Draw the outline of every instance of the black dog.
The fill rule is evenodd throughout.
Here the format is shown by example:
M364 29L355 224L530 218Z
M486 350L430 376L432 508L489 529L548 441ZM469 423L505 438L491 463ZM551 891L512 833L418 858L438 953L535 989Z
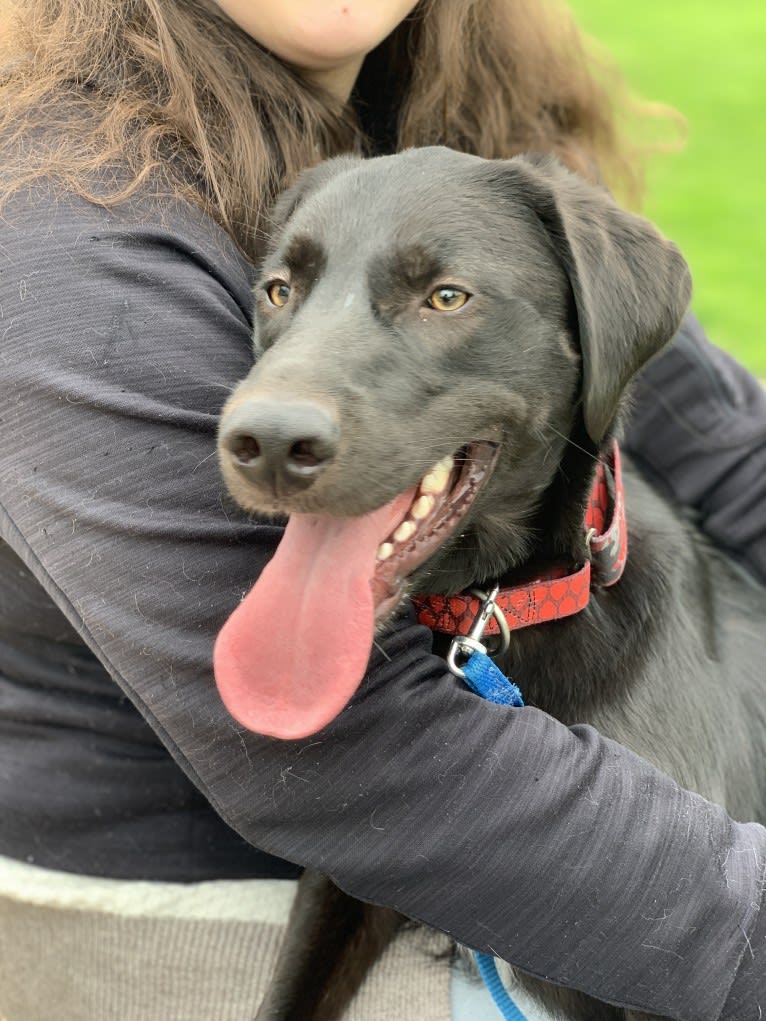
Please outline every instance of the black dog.
M363 674L373 634L407 593L451 595L475 585L523 586L530 579L572 577L592 566L590 601L568 618L512 631L499 665L509 666L527 701L568 723L588 721L743 820L766 820L766 696L760 628L766 614L766 593L745 580L637 476L626 470L625 485L630 550L623 576L613 585L624 546L613 439L626 386L640 367L673 337L686 310L690 289L688 270L678 251L644 220L620 209L603 190L587 185L549 158L488 162L440 148L366 161L341 158L309 172L278 204L274 242L256 291L258 364L233 395L221 420L220 451L224 475L234 498L251 511L291 516L283 546L241 611L273 621L275 599L306 608L298 627L304 647L284 654L269 690L245 693L233 643L223 633L217 656L218 685L231 712L252 729L287 738L311 734L343 708ZM291 927L291 952L258 1018L329 1021L341 1014L364 969L399 924L395 914L355 903L314 876L306 879ZM528 982L551 1011L568 1021L614 1021L626 1013L571 991ZM598 470L608 503L604 520L588 529L583 523ZM613 519L613 560L606 566L590 540ZM306 694L304 672L308 649L319 688ZM334 626L316 600L333 600ZM327 592L350 593L346 607ZM438 618L436 604L426 599L424 612ZM313 915L318 900L334 915Z

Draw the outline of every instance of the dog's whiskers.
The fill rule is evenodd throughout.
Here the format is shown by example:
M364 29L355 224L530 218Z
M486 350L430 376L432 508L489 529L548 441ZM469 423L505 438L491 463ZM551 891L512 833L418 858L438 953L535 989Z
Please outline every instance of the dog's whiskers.
M388 662L392 662L391 658L377 640L373 640L373 645Z
M547 423L543 426L551 431L561 438L565 440L567 444L571 445L589 457L595 462L599 460L598 455L584 448L569 437L562 433L553 426Z

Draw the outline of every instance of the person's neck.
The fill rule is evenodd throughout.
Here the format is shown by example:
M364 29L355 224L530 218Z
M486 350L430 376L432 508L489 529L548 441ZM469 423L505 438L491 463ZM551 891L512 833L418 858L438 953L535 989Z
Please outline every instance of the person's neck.
M344 104L348 102L363 62L363 57L353 58L343 65L330 68L306 69L301 69L300 74L308 80L320 86Z

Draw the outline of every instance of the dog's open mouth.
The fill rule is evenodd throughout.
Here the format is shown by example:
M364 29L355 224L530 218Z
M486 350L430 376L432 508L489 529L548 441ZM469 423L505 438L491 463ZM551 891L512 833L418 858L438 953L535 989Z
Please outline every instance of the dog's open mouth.
M276 553L259 580L225 624L216 641L214 664L219 693L232 716L251 731L285 739L307 737L325 726L345 707L360 683L368 663L376 622L387 618L405 593L406 580L460 525L485 480L491 475L499 449L495 441L476 441L437 463L421 479L419 484L372 513L351 519L319 515L291 515Z
M404 594L407 578L434 553L457 528L467 513L484 481L490 476L497 456L498 444L492 441L483 441L469 444L435 464L421 479L411 504L404 518L377 549L375 569L372 585L376 608L376 621L384 620L394 609Z

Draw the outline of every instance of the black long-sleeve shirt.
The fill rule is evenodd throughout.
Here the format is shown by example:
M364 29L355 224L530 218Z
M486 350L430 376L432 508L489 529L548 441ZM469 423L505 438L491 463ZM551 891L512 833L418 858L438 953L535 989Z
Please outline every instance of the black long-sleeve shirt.
M389 905L526 970L614 1002L690 1021L746 1021L766 1006L766 911L761 906L766 865L766 829L738 822L586 726L566 728L534 708L510 711L478 699L460 685L430 651L430 635L405 614L392 629L351 706L321 734L302 742L280 742L245 732L225 713L212 680L213 637L274 550L280 530L247 520L225 496L214 455L217 410L251 361L251 269L221 229L193 207L146 196L111 211L41 189L12 198L0 219L0 758L0 852L52 868L114 876L180 880L296 874L289 862L321 868L352 894ZM713 536L766 579L766 403L760 389L700 338L691 320L671 351L651 365L640 386L629 443L647 471L697 513Z

